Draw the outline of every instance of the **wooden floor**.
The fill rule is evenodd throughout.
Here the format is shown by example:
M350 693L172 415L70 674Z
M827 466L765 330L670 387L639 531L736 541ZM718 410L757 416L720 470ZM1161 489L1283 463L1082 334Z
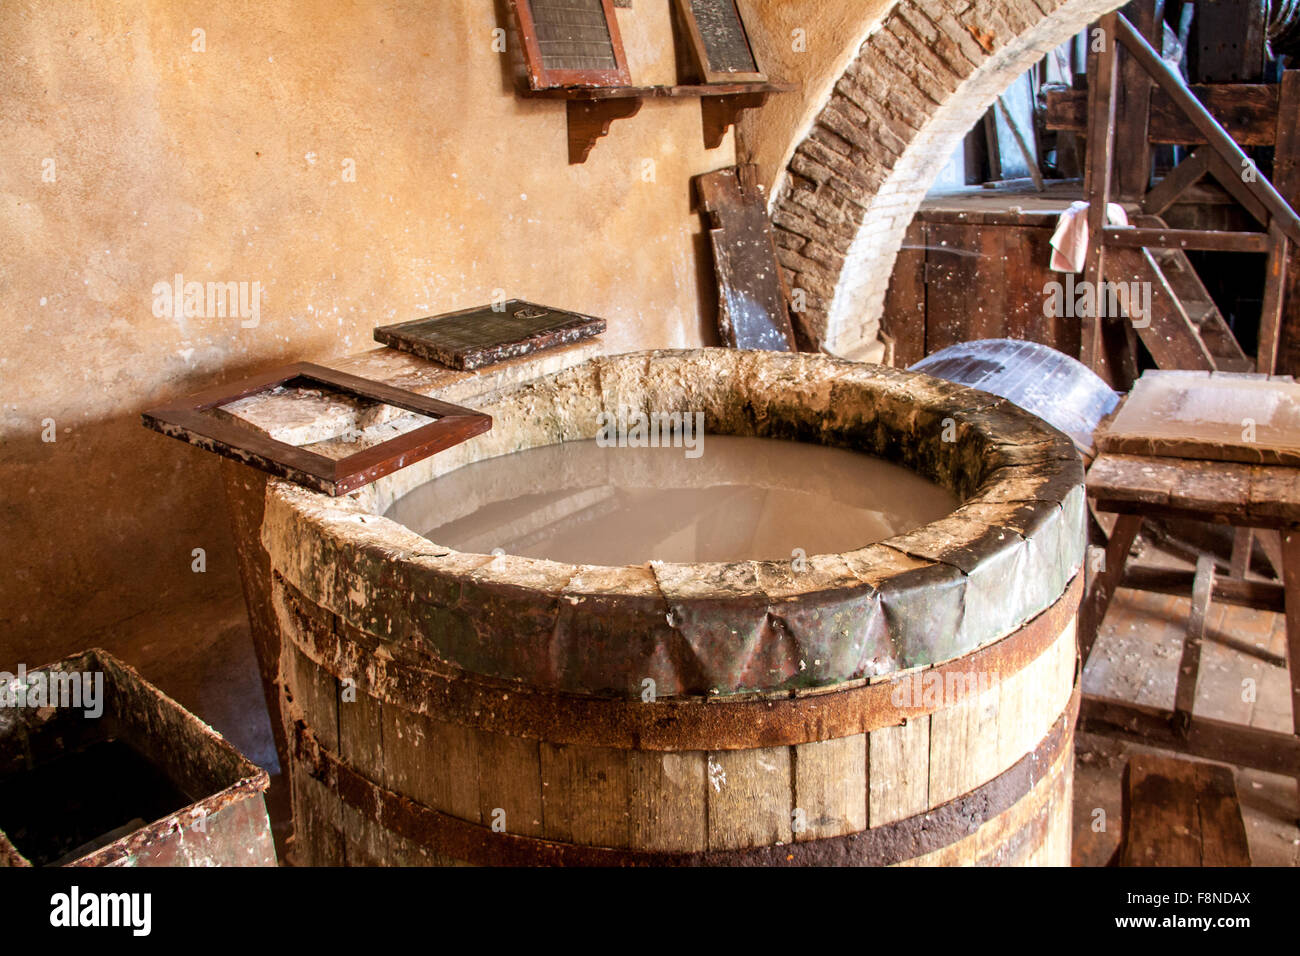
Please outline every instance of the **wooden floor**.
M1211 605L1194 711L1198 715L1284 732L1291 730L1287 670L1223 643L1223 639L1285 659L1284 616L1247 608ZM1109 610L1083 680L1085 692L1172 709L1182 635L1190 608L1190 599L1120 589ZM1075 865L1105 865L1119 842L1120 782L1126 756L1139 748L1107 738L1080 734L1076 754L1073 855ZM1254 864L1300 866L1300 830L1296 826L1295 783L1291 778L1233 767ZM1249 699L1247 679L1254 682L1254 700ZM1096 828L1104 818L1104 831Z

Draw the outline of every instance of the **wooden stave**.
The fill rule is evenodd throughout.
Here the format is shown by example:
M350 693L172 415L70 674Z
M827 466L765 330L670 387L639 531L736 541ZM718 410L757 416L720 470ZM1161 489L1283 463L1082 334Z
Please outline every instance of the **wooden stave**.
M352 864L416 864L453 865L462 862L448 855L430 851L397 833L384 830L374 806L352 807L310 775L306 764L296 752L292 758L295 816L305 837L298 843L306 861L317 865ZM366 724L366 720L351 718L349 708L340 706L337 695L338 681L300 653L294 629L283 621L286 652L282 683L287 695L285 710L289 735L296 734L295 720L305 724L304 707L317 713L314 723L336 728L333 738L327 731L321 738L337 752L340 747L347 750L352 734L339 734L337 728ZM1016 837L1028 848L1021 857L1003 850L1000 863L1032 861L1068 865L1068 834L1069 802L1067 789L1064 801L1053 799L1052 821L1034 823L1042 832L1041 838ZM728 865L725 852L686 851L688 856L676 859L632 854L619 862L660 864L707 861L711 865ZM386 782L388 755L362 746L352 747L348 756L379 782ZM905 857L889 862L979 862L981 855L996 863L996 850L980 844L966 860L938 848L912 860ZM444 793L440 797L465 816L486 820L490 808L465 793ZM992 820L982 821L979 829L1008 825L1006 821L1025 811L1021 805L1043 786L1041 781ZM1050 647L1058 652L1069 649L1069 674L1077 673L1073 633L1063 633ZM1062 750L1068 757L1056 760L1054 774L1068 773L1073 724L1069 721ZM743 760L770 760L773 747L731 752ZM331 703L324 692L313 695L311 683L326 680L336 689ZM350 707L384 705L360 691ZM506 818L512 832L519 826L520 813L512 806ZM925 807L912 818L933 817L936 807ZM470 728L459 728L471 740L474 734L484 740L484 733ZM842 854L824 853L822 862L842 861ZM735 857L731 865L755 865L741 854ZM734 840L753 842L754 834L739 833ZM782 864L782 859L763 857L762 865ZM579 840L594 833L590 829L569 835ZM746 816L752 813L751 797L743 801ZM702 839L698 829L687 836L699 843ZM577 857L585 865L600 865L594 860ZM479 863L499 862L480 854ZM800 861L818 860L801 852ZM533 827L533 836L542 837L541 828ZM707 846L712 835L705 833L702 842ZM799 835L786 833L787 839L799 840ZM1009 848L1014 833L1005 838ZM1067 835L1063 841L1060 835L1063 826ZM1062 681L1072 687L1075 680ZM441 801L429 798L430 805Z

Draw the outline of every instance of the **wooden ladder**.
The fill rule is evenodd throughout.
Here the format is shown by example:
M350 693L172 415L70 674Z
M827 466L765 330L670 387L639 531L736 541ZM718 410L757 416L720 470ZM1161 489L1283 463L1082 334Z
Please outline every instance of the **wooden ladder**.
M1160 368L1245 372L1255 370L1255 361L1247 356L1183 250L1179 248L1139 248L1115 247L1108 250L1104 260L1105 278L1110 283L1144 283L1150 290L1150 315L1130 314L1135 330ZM1131 221L1139 228L1168 229L1167 223L1155 215L1136 215Z

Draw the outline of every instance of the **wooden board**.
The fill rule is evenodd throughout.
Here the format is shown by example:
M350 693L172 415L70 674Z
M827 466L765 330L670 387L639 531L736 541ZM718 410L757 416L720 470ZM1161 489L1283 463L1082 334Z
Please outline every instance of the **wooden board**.
M606 320L512 298L497 307L487 305L376 328L373 335L378 342L460 370L471 370L542 350L569 344L600 334L606 329Z
M1249 866L1251 861L1232 771L1225 766L1152 754L1134 754L1125 771L1124 810L1124 833L1119 862L1124 866Z
M145 427L331 496L340 496L491 429L491 417L467 408L310 363L295 363L228 385L213 387L142 414ZM338 459L281 441L210 412L241 399L278 388L312 384L350 396L389 405L435 420Z
M1103 453L1092 463L1087 476L1088 494L1101 510L1140 515L1158 514L1230 523L1237 526L1281 528L1300 521L1300 469L1290 467L1122 455Z
M1216 84L1190 86L1192 93L1200 100L1238 144L1244 147L1273 145L1277 136L1278 88L1277 84ZM1205 138L1164 92L1158 89L1151 92L1149 138L1151 143L1193 146L1206 142ZM1047 97L1046 128L1050 130L1084 132L1086 125L1087 91L1050 91Z
M699 71L705 82L765 81L766 77L758 66L735 0L677 0L677 8Z
M788 311L783 274L777 260L764 194L758 182L756 165L741 165L698 176L694 181L701 204L708 218L719 291L718 327L724 345L734 348L779 351L797 351Z
M611 0L511 0L520 34L531 87L535 89L570 86L627 86L630 82L630 74Z
M1099 431L1096 444L1104 452L1247 463L1300 465L1300 385L1288 379L1251 374L1203 373L1151 370L1143 374L1112 420Z

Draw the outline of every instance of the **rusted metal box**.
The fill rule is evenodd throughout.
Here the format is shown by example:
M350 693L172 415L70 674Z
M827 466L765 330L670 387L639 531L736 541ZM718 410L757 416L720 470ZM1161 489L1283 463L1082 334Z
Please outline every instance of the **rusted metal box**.
M217 733L107 652L95 649L36 670L0 673L0 866L275 866L277 861L264 797L269 777Z

